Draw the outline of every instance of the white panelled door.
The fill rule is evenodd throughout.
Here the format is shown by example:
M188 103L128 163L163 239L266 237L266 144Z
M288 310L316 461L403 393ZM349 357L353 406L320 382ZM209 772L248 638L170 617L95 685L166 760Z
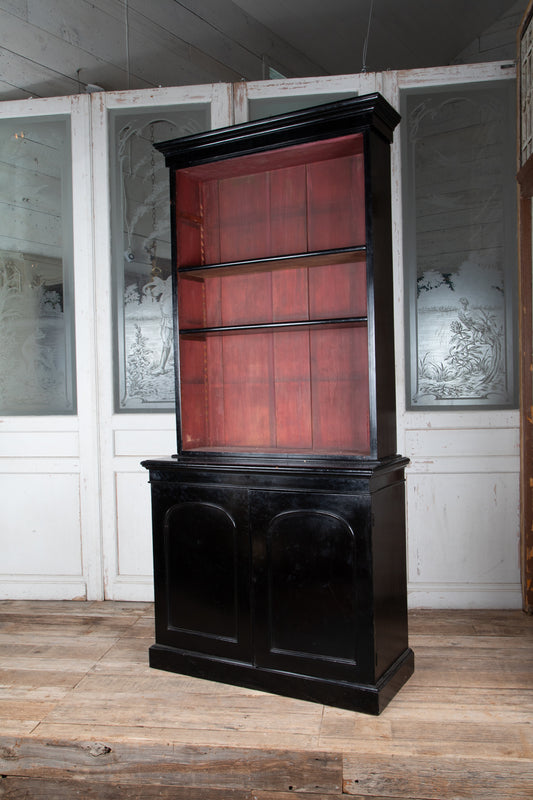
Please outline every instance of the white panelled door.
M94 282L94 263L92 247L92 187L88 96L69 97L0 103L1 168L4 179L0 188L0 320L2 343L0 366L0 583L0 597L52 599L102 597L102 582L100 537L98 423L97 417Z
M412 460L407 470L407 501L409 602L412 607L449 608L519 608L521 604L519 553L519 410L477 407L410 409L406 401L410 391L407 381L407 332L409 328L406 278L413 266L406 263L405 218L413 209L407 207L405 184L410 179L402 162L402 146L406 143L408 119L403 119L393 144L393 237L396 290L395 309L398 449ZM492 63L384 74L381 90L390 102L400 109L402 92L426 90L430 93L450 89L446 99L459 97L463 88L497 87L506 82L512 94L515 75L513 64ZM516 224L512 218L507 235L510 240L508 266L513 280L518 271L513 248ZM491 199L482 191L473 201L474 216L482 220ZM450 304L461 309L461 297L450 291ZM486 239L498 228L489 214ZM516 354L508 354L510 372L515 368ZM513 159L514 145L511 146L510 179L514 176ZM481 140L478 147L489 149L494 143ZM452 183L452 170L445 163L443 169ZM461 337L466 333L457 322L452 323ZM504 118L512 131L512 111ZM481 250L489 246L483 241L475 243ZM447 231L444 227L443 239L446 243ZM455 187L451 185L451 198Z
M105 598L119 600L151 600L153 596L150 495L147 472L140 465L144 458L172 455L176 449L173 366L168 348L171 320L170 297L170 236L169 181L163 158L153 149L153 142L232 124L232 86L225 84L93 95L92 122L93 159L95 194L95 243L97 318L99 350L99 436L102 480L101 495L103 558Z

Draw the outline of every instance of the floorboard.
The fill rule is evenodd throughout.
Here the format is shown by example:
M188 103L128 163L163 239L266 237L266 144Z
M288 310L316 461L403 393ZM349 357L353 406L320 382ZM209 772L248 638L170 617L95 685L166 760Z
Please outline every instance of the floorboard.
M135 798L185 800L286 800L294 796L319 800L533 800L533 619L517 611L415 611L410 614L410 643L415 652L415 674L378 718L339 709L155 670L148 667L148 648L153 641L153 606L148 603L110 603L0 601L0 798L53 800Z

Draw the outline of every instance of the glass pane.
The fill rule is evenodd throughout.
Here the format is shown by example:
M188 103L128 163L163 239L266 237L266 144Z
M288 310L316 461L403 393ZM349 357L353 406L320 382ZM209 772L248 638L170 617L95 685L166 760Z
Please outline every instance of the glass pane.
M174 373L173 358L169 176L163 157L152 144L202 131L210 128L210 110L207 104L169 109L162 108L139 111L132 110L111 112L111 177L113 266L117 336L115 365L116 409L136 411L161 410L167 411L174 408Z
M71 155L69 119L56 117L0 120L0 325L2 332L2 346L0 350L0 414L24 415L75 413L74 329L72 287Z
M330 93L277 97L258 98L250 99L248 103L249 115L249 120L254 120L269 117L340 100L345 98L357 96L357 92L351 91L352 92Z
M521 111L520 115L521 123L521 158L520 162L523 166L533 153L533 103L532 99L533 91L533 18L531 18L523 35L520 44L520 95Z
M405 269L408 304L410 369L407 404L410 408L467 407L513 407L516 403L515 363L516 357L516 251L515 153L515 82L497 83L405 92L402 99Z

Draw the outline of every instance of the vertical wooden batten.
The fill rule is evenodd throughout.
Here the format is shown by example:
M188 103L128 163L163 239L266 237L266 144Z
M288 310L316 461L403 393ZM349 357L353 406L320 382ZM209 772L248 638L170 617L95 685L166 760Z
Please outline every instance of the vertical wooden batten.
M533 371L532 264L532 237L533 155L531 141L533 118L532 110L533 24L533 1L530 1L518 33L518 156L519 170L517 176L519 188L518 220L519 256L520 373L520 505L521 527L521 564L523 607L528 614L533 612Z

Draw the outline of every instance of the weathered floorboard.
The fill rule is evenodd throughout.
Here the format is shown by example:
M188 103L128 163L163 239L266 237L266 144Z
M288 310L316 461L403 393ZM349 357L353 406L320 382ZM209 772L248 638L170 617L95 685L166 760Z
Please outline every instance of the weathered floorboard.
M144 783L133 786L121 784L100 782L92 784L74 779L57 781L0 776L0 800L72 800L77 797L81 800L149 800L154 797L160 800L252 800L250 791L220 789L196 789L188 787L182 788L157 784Z
M290 752L282 750L196 747L167 743L164 747L147 743L137 744L87 742L47 741L45 748L39 740L24 737L0 747L0 770L2 774L61 781L75 774L77 780L129 784L147 783L196 788L204 787L222 789L253 789L259 777L262 786L272 791L279 791L340 793L342 783L342 758L338 755L306 751Z
M461 757L407 756L384 755L376 756L366 754L362 756L347 756L344 767L344 792L349 795L377 795L392 796L409 800L420 798L427 800L441 800L445 798L460 798L464 800L526 800L533 797L533 765L531 760L517 760L494 761L489 759Z

